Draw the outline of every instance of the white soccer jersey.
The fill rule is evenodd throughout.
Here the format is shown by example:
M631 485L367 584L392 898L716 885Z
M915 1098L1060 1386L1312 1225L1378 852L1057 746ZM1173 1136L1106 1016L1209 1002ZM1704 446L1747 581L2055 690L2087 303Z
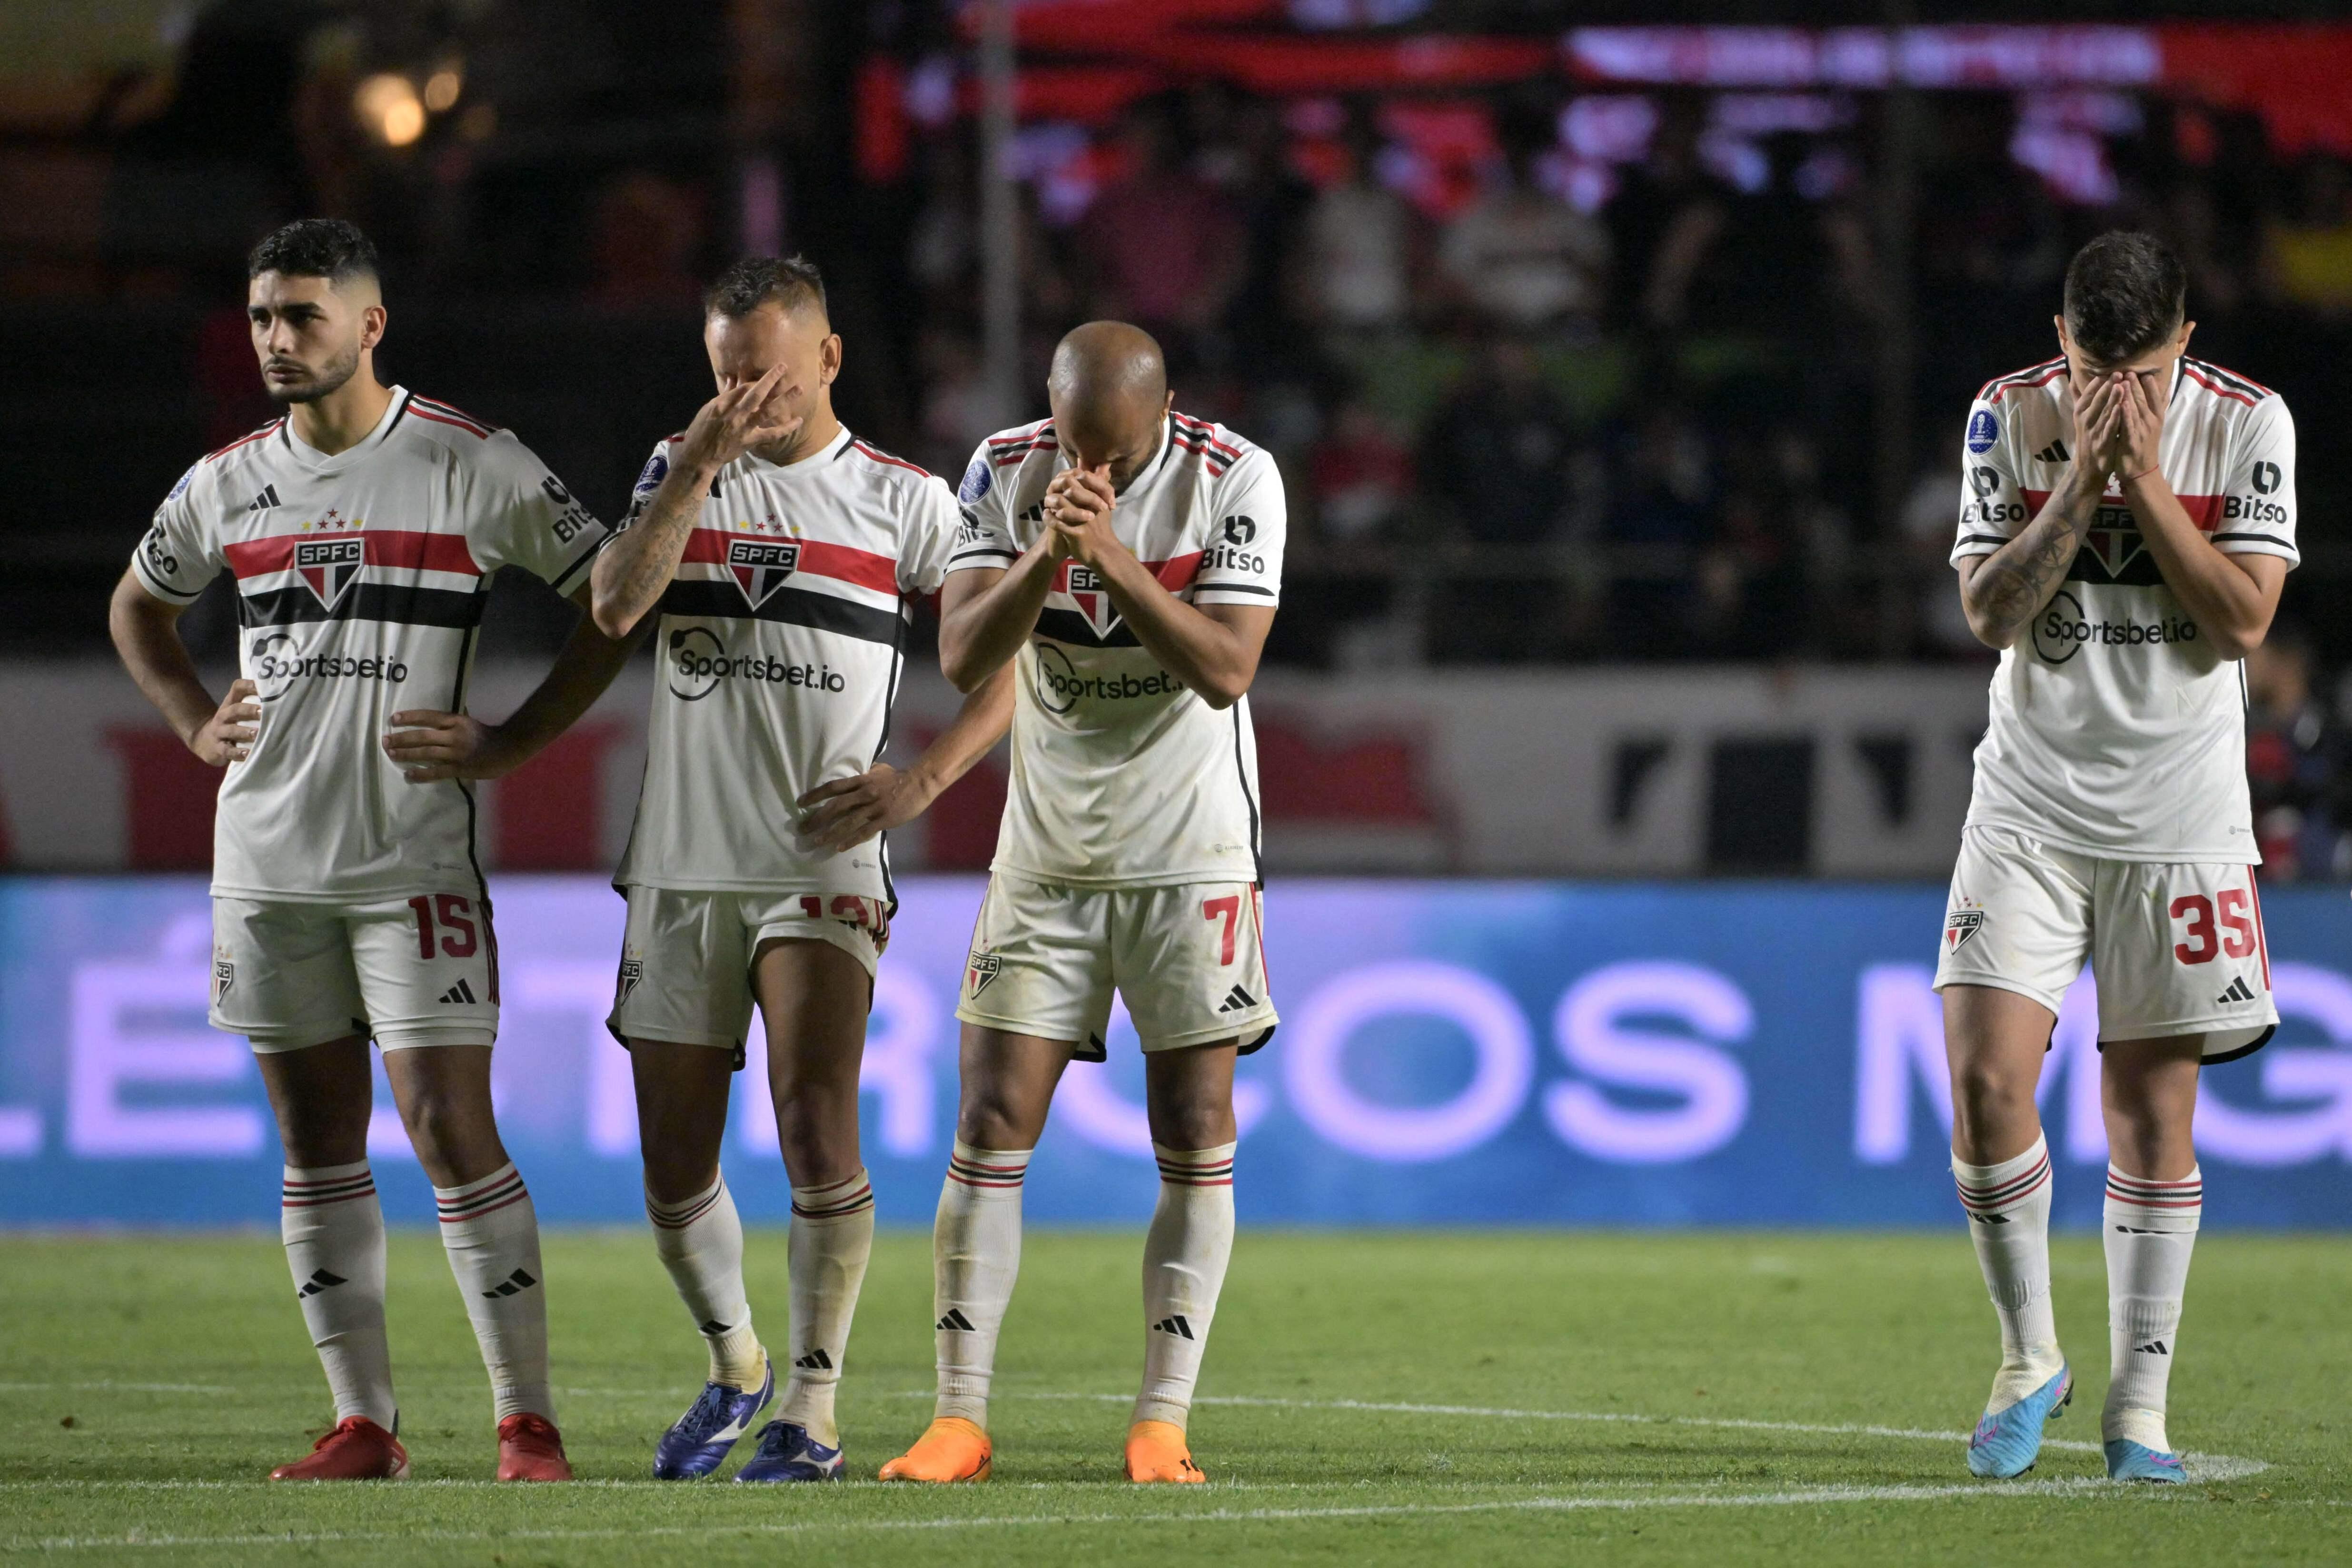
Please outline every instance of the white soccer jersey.
M2112 483L2058 594L2001 658L1990 689L1990 727L1978 749L1969 825L2012 827L2060 847L2108 859L2249 864L2260 859L2252 831L2244 756L2244 691L2241 664L2222 658L2165 583L2117 487ZM2177 365L2158 457L2162 473L2200 530L2223 552L2273 554L2295 563L2294 429L2284 400L2264 387L2185 356ZM2066 471L2073 437L2072 395L2062 359L1990 383L1975 399L1964 434L1962 506L1954 558L1996 552L2037 515Z
M241 673L257 683L263 717L249 758L228 766L217 806L213 892L250 899L344 903L479 885L472 786L457 781L411 784L381 748L390 713L411 709L460 710L491 573L517 564L568 594L578 587L607 531L517 438L447 406L396 387L382 422L356 446L330 457L301 443L283 418L199 461L172 489L131 561L141 583L158 598L184 605L223 570L233 574L239 596Z
M892 900L885 841L879 837L842 855L798 847L796 799L809 789L866 771L883 750L903 657L909 596L937 591L957 524L955 501L941 479L854 438L845 428L823 450L785 467L748 453L720 469L659 607L657 670L640 806L615 883L678 890L797 892ZM639 479L624 530L647 508L683 436L658 445Z
M1260 820L1255 742L1245 699L1223 712L1212 708L1142 648L1088 567L1063 562L1030 640L1019 650L1012 774L994 868L1034 880L1087 888L1259 881ZM1167 420L1160 451L1119 495L1111 518L1114 533L1171 592L1192 604L1276 605L1287 514L1281 479L1270 457L1223 426L1176 414ZM1050 479L1066 466L1050 419L988 438L976 452L960 489L963 523L949 569L1008 568L1045 531L1041 503Z

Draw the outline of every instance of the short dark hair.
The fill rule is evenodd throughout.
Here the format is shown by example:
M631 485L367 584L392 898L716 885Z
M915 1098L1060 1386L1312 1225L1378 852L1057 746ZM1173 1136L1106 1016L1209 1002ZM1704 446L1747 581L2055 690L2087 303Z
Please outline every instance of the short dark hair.
M788 311L810 306L829 320L825 288L818 268L803 256L784 257L749 257L736 262L705 290L705 315L743 318L772 300Z
M2180 259L2163 241L2146 232L2117 230L2100 235L2084 245L2071 260L2064 279L2063 313L2072 339L2086 354L2111 365L2132 358L2170 340L2185 320L2187 276Z
M322 277L338 285L358 277L379 278L378 256L374 246L356 226L340 218L308 218L288 223L264 238L250 253L247 259L249 279L272 270L285 275Z

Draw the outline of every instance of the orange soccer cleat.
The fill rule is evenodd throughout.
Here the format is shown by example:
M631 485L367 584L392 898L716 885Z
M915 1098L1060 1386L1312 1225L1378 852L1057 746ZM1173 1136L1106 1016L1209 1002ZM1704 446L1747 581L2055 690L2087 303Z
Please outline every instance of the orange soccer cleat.
M975 1423L960 1417L937 1417L907 1453L885 1465L879 1472L879 1480L940 1483L987 1481L992 1470L992 1448L987 1434Z
M310 1456L271 1470L269 1479L301 1481L403 1479L408 1475L408 1456L397 1439L382 1426L362 1416L350 1416L341 1421L333 1429L319 1439Z
M498 1481L568 1481L573 1477L557 1428L543 1416L524 1412L506 1418L498 1425L499 1452Z
M1127 1479L1135 1483L1203 1483L1206 1477L1192 1459L1184 1429L1165 1421L1148 1420L1132 1424L1124 1448Z

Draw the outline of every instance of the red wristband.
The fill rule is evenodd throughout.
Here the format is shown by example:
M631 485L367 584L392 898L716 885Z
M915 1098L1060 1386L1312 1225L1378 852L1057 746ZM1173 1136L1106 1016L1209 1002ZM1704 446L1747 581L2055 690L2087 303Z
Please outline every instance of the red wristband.
M2126 476L2119 480L2119 484L2129 484L2158 471L2161 464L2157 464L2134 475Z

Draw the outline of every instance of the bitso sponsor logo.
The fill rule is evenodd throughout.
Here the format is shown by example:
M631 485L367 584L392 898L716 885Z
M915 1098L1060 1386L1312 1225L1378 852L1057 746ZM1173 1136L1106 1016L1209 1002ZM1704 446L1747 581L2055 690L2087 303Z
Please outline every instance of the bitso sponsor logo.
M289 633L272 632L257 637L248 647L246 674L257 683L258 699L265 703L281 699L298 679L359 679L397 684L408 679L409 666L395 655L358 656L330 652L304 654Z
M325 609L333 609L356 580L365 562L364 541L359 537L297 542L294 551L294 564L297 574Z
M2071 592L2060 591L2033 624L2033 645L2042 662L2056 666L2068 662L2085 646L2112 647L2182 644L2196 641L2199 632L2194 621L2168 616L2156 622L2090 620L2079 599Z
M730 541L726 563L750 605L756 610L781 587L797 568L800 544L793 542L736 539Z
M1171 696L1182 691L1181 683L1163 669L1155 669L1146 676L1124 672L1104 675L1079 673L1062 648L1047 641L1035 644L1036 697L1045 710L1057 714L1068 713L1080 700L1123 700Z
M824 665L789 662L761 654L729 655L716 634L704 626L689 626L672 635L667 654L669 691L686 701L699 700L727 679L759 681L783 687L834 693L846 690L846 677Z

